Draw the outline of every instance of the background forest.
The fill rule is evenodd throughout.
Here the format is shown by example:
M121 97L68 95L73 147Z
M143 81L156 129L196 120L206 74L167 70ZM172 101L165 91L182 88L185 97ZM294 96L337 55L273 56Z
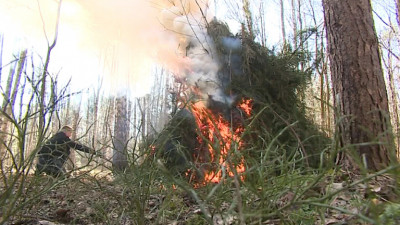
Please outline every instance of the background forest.
M100 55L101 66L97 67L84 51L60 58L59 49L68 49L63 44L66 39L75 40L73 36L64 37L63 22L68 21L75 25L85 21L62 19L72 3L79 5L84 12L89 3L77 3L71 0L53 1L54 7L47 7L45 0L38 0L34 7L39 8L39 30L28 34L46 44L30 47L11 39L10 26L25 24L30 27L30 20L14 12L20 2L16 0L14 5L0 0L0 13L10 10L9 25L4 25L0 38L0 77L1 81L0 150L1 181L0 186L0 224L400 224L398 166L400 133L399 128L399 80L400 2L395 0L371 1L373 22L376 33L380 64L384 82L388 111L380 111L380 118L388 123L380 126L388 129L376 133L366 125L361 128L373 134L371 138L349 142L346 133L357 119L342 112L349 105L367 105L355 98L341 99L349 79L341 83L334 69L334 38L331 31L341 26L331 22L340 9L338 1L297 0L255 1L150 1L151 11L140 3L120 2L113 4L103 1L86 12L102 26L101 32L86 36L89 41L97 34L103 36L85 47L92 49L110 39L112 43ZM70 125L74 128L73 139L96 150L95 155L72 151L66 166L68 177L34 176L37 153L42 145L64 125ZM129 7L143 7L144 17L138 12L138 22L127 22L132 16ZM154 23L142 21L155 9L161 12ZM157 52L155 61L147 62L148 52ZM143 33L151 47L144 47L141 37ZM161 26L161 30L147 28L153 23ZM75 63L77 70L61 69ZM369 81L355 79L355 83L364 84ZM373 94L368 85L361 87ZM77 62L82 60L86 70ZM377 83L373 89L382 90ZM130 39L140 40L133 45Z

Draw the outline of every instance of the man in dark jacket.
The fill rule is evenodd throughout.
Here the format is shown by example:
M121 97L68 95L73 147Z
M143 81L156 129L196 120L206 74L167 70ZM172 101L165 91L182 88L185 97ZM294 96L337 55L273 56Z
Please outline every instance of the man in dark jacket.
M36 167L36 174L45 173L54 177L62 176L65 174L65 170L63 167L69 156L71 151L69 150L72 148L83 152L95 154L94 150L86 146L77 143L71 140L70 138L72 134L72 128L69 126L64 126L61 130L48 140L44 146L39 150L38 155L38 161Z

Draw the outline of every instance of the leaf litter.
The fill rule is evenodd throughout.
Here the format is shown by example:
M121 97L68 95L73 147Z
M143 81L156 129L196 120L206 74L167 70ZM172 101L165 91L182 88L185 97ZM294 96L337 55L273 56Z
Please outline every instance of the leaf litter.
M132 195L144 193L130 193L124 185L105 178L94 178L88 174L75 178L71 178L61 181L44 176L39 178L32 176L26 180L26 189L20 202L31 200L4 224L22 225L97 224L208 224L198 203L187 193L179 188L174 187L169 188L161 184L150 191L147 195L140 198ZM325 180L316 185L313 191L305 193L301 198L305 201L330 195L336 193L323 203L319 204L320 208L311 208L307 203L299 204L294 202L298 196L294 192L288 191L276 200L274 204L277 209L281 209L279 216L261 217L256 216L254 220L247 216L249 224L285 224L289 221L304 221L304 224L373 224L360 219L360 214L374 221L390 221L386 224L397 224L400 220L400 206L393 201L390 189L392 182L389 177L379 176L367 183L363 182L350 187L345 181L340 182L336 181L329 183ZM231 211L231 199L227 199L217 206L208 205L208 210L212 213L212 224L238 224L238 216L235 210ZM57 184L42 195L36 196L38 192L33 190L29 183L35 184L36 190L46 189L50 179L52 185ZM294 217L300 212L305 213L299 218ZM1 185L0 189L2 193L4 189ZM281 217L287 214L287 218ZM255 199L253 203L260 200ZM308 212L310 218L306 217Z

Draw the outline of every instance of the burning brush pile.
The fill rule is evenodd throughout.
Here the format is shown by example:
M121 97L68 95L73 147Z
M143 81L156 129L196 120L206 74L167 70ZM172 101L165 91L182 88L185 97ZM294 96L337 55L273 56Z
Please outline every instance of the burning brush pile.
M309 75L298 71L297 66L301 57L287 57L283 55L277 55L256 43L244 32L238 36L233 36L225 24L215 21L208 23L204 42L196 39L189 41L184 53L194 66L199 62L209 62L203 65L191 67L185 72L187 76L176 80L186 86L186 92L177 93L179 101L175 103L180 107L165 128L157 137L153 144L158 157L164 160L166 167L174 174L184 177L196 186L209 183L217 183L226 178L234 176L242 180L246 179L248 173L246 169L251 167L251 161L246 157L257 158L268 140L275 141L277 146L286 146L278 149L267 158L272 164L283 155L290 157L297 157L301 155L304 159L303 167L318 163L319 151L326 144L326 140L306 118L300 102L296 95L306 82ZM197 62L199 56L204 58Z

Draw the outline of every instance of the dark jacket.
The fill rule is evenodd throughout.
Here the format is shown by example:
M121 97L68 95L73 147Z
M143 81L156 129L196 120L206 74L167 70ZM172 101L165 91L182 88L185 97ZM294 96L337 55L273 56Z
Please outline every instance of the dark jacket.
M90 153L92 150L88 147L77 143L73 141L63 132L57 132L53 137L49 139L43 147L39 150L38 155L38 161L37 168L39 173L45 172L51 175L58 175L63 172L63 166L67 160L70 154L72 148L83 152Z

